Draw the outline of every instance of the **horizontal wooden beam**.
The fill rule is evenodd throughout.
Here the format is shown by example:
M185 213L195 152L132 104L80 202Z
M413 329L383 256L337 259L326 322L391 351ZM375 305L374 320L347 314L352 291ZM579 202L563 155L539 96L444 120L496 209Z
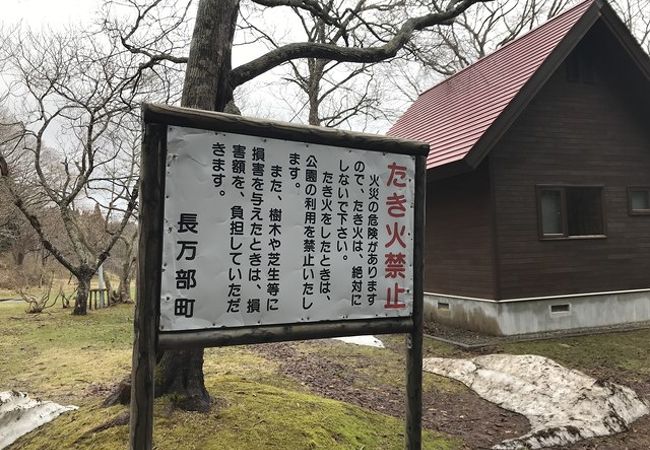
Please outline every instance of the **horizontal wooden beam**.
M257 136L294 141L382 152L415 155L428 155L429 145L425 143L380 135L347 131L330 128L302 125L244 117L236 115L163 105L144 103L142 107L143 120L147 123L156 123L240 134Z
M283 325L271 325L251 327L214 329L180 332L167 332L159 333L158 340L159 349L163 350L172 349L179 349L237 345L325 338L348 336L405 333L413 331L413 320L408 318L355 320L333 322L304 323Z

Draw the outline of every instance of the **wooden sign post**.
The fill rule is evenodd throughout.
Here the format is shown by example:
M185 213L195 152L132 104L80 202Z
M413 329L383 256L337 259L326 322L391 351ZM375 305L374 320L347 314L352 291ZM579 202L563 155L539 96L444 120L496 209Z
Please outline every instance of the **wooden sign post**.
M131 450L152 449L155 351L359 335L407 333L407 386L406 449L421 449L422 381L423 269L427 144L357 133L244 118L238 116L165 106L143 105L144 128L142 153L139 257L133 357L130 436Z

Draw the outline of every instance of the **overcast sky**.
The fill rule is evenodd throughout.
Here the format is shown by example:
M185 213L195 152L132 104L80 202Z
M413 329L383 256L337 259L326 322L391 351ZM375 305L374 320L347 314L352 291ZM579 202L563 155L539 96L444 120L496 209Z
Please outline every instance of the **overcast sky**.
M65 24L79 22L87 22L91 20L95 9L99 3L97 0L2 0L2 20L5 24L20 21L35 27L46 26L51 26L56 27Z
M98 13L102 0L0 0L0 25L11 25L21 22L32 29L51 28L55 29L69 25L90 24ZM246 83L245 89L256 94L252 96L246 96L246 100L241 97L243 113L259 116L273 117L283 120L292 120L294 113L291 106L285 103L270 93L270 87L262 87L273 81L278 81L278 71L259 77L253 82ZM265 52L265 47L258 44L243 46L237 46L233 52L233 59L234 67L246 62ZM359 117L360 123L352 127L360 130L364 128L368 131L382 131L388 128L388 124L381 120L369 126ZM286 25L287 16L282 16L282 11L278 11L279 20L272 16L271 20L281 22ZM287 99L292 105L301 100L292 97Z
M20 22L32 28L38 29L45 28L58 28L73 24L77 25L90 23L95 18L103 0L0 0L1 9L0 18L0 24L7 25L12 25ZM235 66L254 58L259 52L250 46L240 47L235 48L233 56Z

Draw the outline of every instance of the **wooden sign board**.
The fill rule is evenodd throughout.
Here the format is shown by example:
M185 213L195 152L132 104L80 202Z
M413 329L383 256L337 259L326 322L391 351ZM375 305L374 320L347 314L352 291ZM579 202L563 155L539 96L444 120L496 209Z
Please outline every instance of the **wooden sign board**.
M142 158L138 282L133 369L131 448L151 448L154 356L157 350L230 345L368 334L408 333L408 384L407 448L420 448L422 336L422 283L427 144L379 136L274 122L168 106L143 105L144 128Z

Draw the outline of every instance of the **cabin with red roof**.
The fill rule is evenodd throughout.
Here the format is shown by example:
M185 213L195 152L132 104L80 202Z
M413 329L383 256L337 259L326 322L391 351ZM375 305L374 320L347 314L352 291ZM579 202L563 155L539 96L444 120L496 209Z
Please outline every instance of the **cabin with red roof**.
M436 321L487 333L501 335L615 325L650 320L650 59L609 5L602 0L586 0L423 93L393 126L388 135L429 142L425 268L426 315Z

